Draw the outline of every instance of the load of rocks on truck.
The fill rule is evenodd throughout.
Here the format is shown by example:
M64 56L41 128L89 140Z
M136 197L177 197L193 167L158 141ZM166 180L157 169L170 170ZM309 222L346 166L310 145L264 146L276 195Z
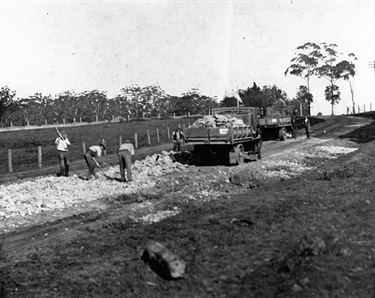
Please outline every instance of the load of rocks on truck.
M194 147L193 151L194 163L198 165L207 164L224 164L237 165L242 163L246 160L255 160L260 157L261 139L261 134L257 132L258 116L258 108L248 107L228 107L226 108L218 108L212 109L212 114L199 119L185 130L185 137L187 142Z

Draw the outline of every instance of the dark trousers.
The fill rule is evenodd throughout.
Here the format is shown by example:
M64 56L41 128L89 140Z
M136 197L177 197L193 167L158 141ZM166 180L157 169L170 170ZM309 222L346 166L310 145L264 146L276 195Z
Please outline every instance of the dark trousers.
M181 140L176 140L175 142L174 140L173 151L179 151L177 152L181 151Z
M262 144L262 140L261 140L256 143L256 147L258 159L261 159L261 152Z
M297 128L293 128L293 135L294 139L297 139Z
M60 168L60 175L68 177L69 175L70 161L69 163L68 152L66 151L58 151L58 156Z
M296 138L297 140L297 125L295 120L292 120L291 127L292 125L292 134L295 140Z
M121 180L124 181L125 181L125 170L126 168L127 176L127 181L131 181L134 179L132 179L131 160L131 155L129 151L127 150L122 150L118 152L119 164L120 168Z
M89 150L84 154L84 158L89 169L87 177L88 179L91 178L92 174L96 179L97 175L95 173L95 168L96 164L93 158L94 157L91 151Z
M307 138L310 138L310 129L307 127L305 127L306 135Z

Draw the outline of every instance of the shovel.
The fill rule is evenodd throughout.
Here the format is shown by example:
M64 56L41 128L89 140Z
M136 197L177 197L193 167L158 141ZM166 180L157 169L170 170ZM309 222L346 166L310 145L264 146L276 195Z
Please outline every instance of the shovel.
M97 165L103 174L107 179L110 179L110 177L106 175L106 174L100 165L99 164Z

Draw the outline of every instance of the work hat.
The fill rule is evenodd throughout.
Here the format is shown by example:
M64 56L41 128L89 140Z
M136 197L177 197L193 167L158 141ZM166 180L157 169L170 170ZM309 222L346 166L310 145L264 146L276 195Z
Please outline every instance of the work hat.
M99 146L103 147L104 150L106 150L106 146L102 143L100 143Z
M126 143L130 143L130 140L126 140L125 144Z

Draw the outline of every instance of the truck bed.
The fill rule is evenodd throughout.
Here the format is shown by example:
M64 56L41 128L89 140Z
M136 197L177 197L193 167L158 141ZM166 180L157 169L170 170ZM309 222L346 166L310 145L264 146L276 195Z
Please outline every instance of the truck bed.
M248 126L244 127L237 127L233 128L221 127L190 127L185 130L185 136L189 143L193 145L198 144L233 144L240 143L244 141L250 141L254 139L252 126Z
M264 118L260 118L259 121L259 125L263 127L279 127L290 126L291 124L291 118L289 117L281 118L271 117L268 117Z

